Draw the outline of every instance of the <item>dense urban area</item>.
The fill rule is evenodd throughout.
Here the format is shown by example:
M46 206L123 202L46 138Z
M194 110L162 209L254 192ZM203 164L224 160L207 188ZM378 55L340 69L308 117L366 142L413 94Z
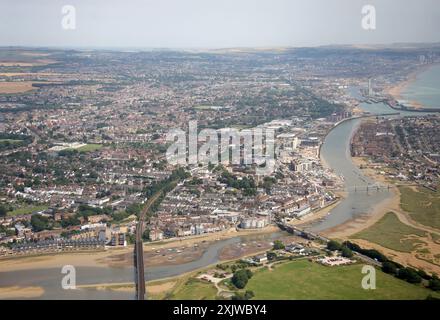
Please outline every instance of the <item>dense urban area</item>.
M52 248L64 247L67 243L82 246L111 244L120 245L132 240L136 219L145 201L153 194L167 185L168 191L152 209L144 238L151 241L214 232L237 226L243 228L262 228L279 216L301 217L334 201L335 197L331 190L338 184L338 178L320 164L319 149L324 137L334 124L352 115L356 107L345 93L347 87L377 78L377 88L404 75L419 64L419 52L376 52L370 54L351 49L325 49L285 50L278 53L255 52L225 53L156 52L124 53L112 52L42 51L39 60L23 51L1 50L5 60L20 57L21 64L2 65L0 80L14 85L32 84L33 90L20 94L5 94L0 96L3 127L1 143L2 243L15 245L7 247L22 252L42 241ZM264 177L255 175L255 169L249 166L231 165L194 166L177 169L166 162L165 153L169 143L165 138L167 131L176 128L187 128L189 120L197 120L199 128L247 128L258 127L276 130L276 169L271 175ZM385 162L390 160L402 178L423 179L427 176L435 189L438 173L435 133L437 119L408 120L365 125L358 153L371 154L377 149ZM414 163L398 156L409 151ZM366 59L370 61L368 69L363 68ZM418 130L423 136L408 134ZM428 51L431 61L437 56ZM402 167L410 171L405 176ZM409 135L417 141L409 141Z
M388 89L420 68L439 62L440 47L377 49L364 50L354 47L329 47L308 49L179 51L154 50L138 52L96 51L2 48L0 54L0 255L5 257L71 251L97 251L134 244L140 216L146 214L142 240L147 243L184 239L234 230L261 230L273 226L290 229L297 238L276 242L270 253L244 258L238 266L225 264L200 275L199 279L213 281L228 280L229 287L243 289L253 273L248 269L270 264L277 259L291 260L295 257L308 257L322 265L351 265L357 258L376 264L392 273L401 268L401 278L409 281L433 280L425 274L416 274L375 251L363 249L350 241L340 243L316 236L305 235L293 227L337 203L342 196L344 177L337 174L321 160L320 151L327 134L336 126L351 118L365 118L351 141L351 156L369 158L368 167L381 171L387 180L437 191L439 180L440 145L438 116L384 118L361 110L358 103L383 102L390 106L390 113L416 108L390 95ZM233 163L227 161L177 165L167 162L167 151L172 143L166 136L173 129L188 131L190 121L197 121L198 130L212 129L219 135L224 128L243 132L255 129L275 131L274 170L264 175L258 174L259 164ZM242 155L242 140L236 145L228 141L222 151L237 150ZM236 292L235 298L250 299L254 292ZM340 251L338 255L325 255L326 251ZM359 92L359 99L354 98L349 90Z

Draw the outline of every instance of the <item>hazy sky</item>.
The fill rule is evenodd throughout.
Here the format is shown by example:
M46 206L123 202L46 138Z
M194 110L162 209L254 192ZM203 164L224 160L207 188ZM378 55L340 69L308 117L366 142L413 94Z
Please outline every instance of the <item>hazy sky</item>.
M440 0L435 0L0 0L0 45L98 47L162 47L185 48L192 47L307 46L334 44L392 43L401 42L440 42ZM377 12L377 30L364 31L361 26L361 8L368 4L375 5ZM63 30L61 26L62 14L61 9L63 5L73 5L76 9L76 30Z

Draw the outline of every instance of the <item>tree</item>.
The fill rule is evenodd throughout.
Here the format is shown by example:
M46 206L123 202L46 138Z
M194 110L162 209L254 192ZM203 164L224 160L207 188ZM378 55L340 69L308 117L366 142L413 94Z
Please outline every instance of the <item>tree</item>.
M15 231L12 229L11 231L11 229L6 227L2 225L0 225L0 233L5 233L7 237L8 236L12 236L15 235Z
M221 270L226 271L228 267L227 265L221 264L217 264L216 267L217 268Z
M417 273L416 271L410 271L407 277L406 281L410 283L415 284L421 283L422 279Z
M409 268L401 268L397 273L397 277L401 279L405 280L410 283L416 284L421 282L422 280L422 278L416 273L418 272L413 269Z
M275 240L274 242L273 249L276 250L284 249L285 247L285 246L282 241L278 240Z
M327 244L327 249L331 251L341 250L339 249L341 249L341 245L337 242L333 240L330 240Z
M233 276L231 280L234 285L239 289L243 289L246 285L250 277L252 277L252 273L250 270L246 269L239 269L241 270L236 271Z
M134 244L135 242L135 236L134 234L126 233L126 239L128 244Z
M403 268L399 269L396 275L399 278L405 280L407 276L408 272L406 268Z
M420 269L418 271L417 269L417 274L422 278L426 280L431 280L431 278L424 270Z
M246 290L246 292L244 294L239 292L235 293L235 294L232 298L232 300L249 300L253 298L254 296L254 292L249 290Z
M126 210L129 215L137 215L141 212L142 208L142 206L138 204L133 204L129 206Z
M34 214L31 218L31 224L35 232L36 231L37 232L49 229L49 220L48 218L38 214Z
M265 255L267 255L267 259L270 261L272 261L276 259L277 257L276 253L271 251L270 251Z
M142 235L143 242L144 241L149 241L150 238L149 237L150 232L148 229L144 231Z
M388 258L376 250L374 249L363 249L356 244L352 243L348 241L344 241L344 246L346 246L353 251L360 253L367 256L380 262L383 262L388 261Z
M253 291L247 290L245 293L245 300L249 300L253 298L255 296Z
M265 189L266 193L270 193L272 187L275 182L276 184L276 179L271 177L265 177L262 186Z
M92 170L89 174L89 178L93 179L97 179L98 177L98 176L97 172L93 171Z
M235 273L232 279L232 282L237 288L242 289L245 287L248 281L248 278L244 275L241 273L236 272L236 275Z
M429 288L432 290L436 291L440 291L440 279L438 277L434 276L433 276L429 282Z
M398 270L396 265L392 262L391 261L387 261L382 264L382 271L389 274L396 275L397 271Z
M353 257L353 253L352 250L351 250L347 247L346 246L342 246L341 248L342 256L348 258L349 258Z
M113 220L117 221L121 221L125 219L130 216L130 214L127 209L127 211L121 211L112 213L111 215L113 219Z
M7 208L3 205L0 205L0 217L2 217L6 216L7 212Z
M63 219L61 222L61 226L64 228L71 226L79 225L81 224L80 220L76 217L68 217L67 219Z

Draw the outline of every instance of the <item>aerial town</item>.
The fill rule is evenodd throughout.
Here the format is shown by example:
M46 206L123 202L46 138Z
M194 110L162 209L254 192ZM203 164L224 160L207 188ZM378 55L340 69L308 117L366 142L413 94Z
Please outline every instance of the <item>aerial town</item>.
M23 50L2 49L3 63L0 68L1 86L31 87L20 94L7 93L0 95L0 110L2 118L1 146L1 196L0 239L2 255L26 254L27 250L61 250L74 247L91 249L106 246L122 246L133 243L137 220L142 206L157 189L167 185L169 190L150 210L143 237L146 242L218 232L231 228L254 229L263 228L282 218L301 219L337 201L341 178L320 161L320 148L327 133L336 124L353 115L363 114L357 109L357 102L346 93L348 86L365 86L364 82L374 77L377 91L415 69L420 63L420 52L386 54L371 60L370 69L362 68L369 54L353 49L316 49L316 58L310 58L309 49L264 53L249 51L235 53L149 52L125 53L121 52L42 50L32 55ZM253 166L222 164L175 166L168 163L165 156L168 145L166 133L173 128L187 129L189 120L197 120L200 128L271 129L275 131L275 170L266 176L257 175ZM431 188L437 187L438 165L425 166L438 160L435 119L424 122L423 137L418 141L408 141L406 130L412 130L418 120L399 120L365 124L355 138L353 154L373 154L379 150L383 161L398 169L401 179L428 178ZM416 167L396 155L401 148L412 149ZM430 50L426 54L432 62L438 56ZM15 63L5 63L13 55Z
M61 263L73 265L77 262L125 273L119 278L132 282L133 262L136 282L118 283L139 299L152 295L154 299L240 299L305 298L297 292L279 296L277 290L262 290L251 281L269 281L271 272L292 265L309 270L294 273L308 279L315 276L313 270L334 276L344 267L356 280L361 263L393 275L388 291L372 297L354 290L353 298L425 298L440 288L438 195L440 150L438 111L401 98L395 85L413 81L415 75L440 63L440 46L424 46L361 49L353 46L259 50L151 50L139 51L0 48L0 259L3 263L0 272L11 273L17 262L41 263L40 268L58 268ZM102 289L111 293L113 277L94 284L87 283L85 290ZM155 296L148 282L174 276L181 278L157 285L164 292ZM10 297L14 289L5 275L0 296ZM50 289L44 289L49 298L58 298L57 283ZM345 298L344 290L324 298ZM392 288L414 284L419 286L406 290ZM34 264L28 266L30 278L34 269ZM259 143L256 132L264 133ZM248 281L252 290L243 291Z
M398 181L404 181L417 183L436 192L439 184L439 171L438 164L440 156L438 152L440 143L439 138L439 130L440 118L437 116L422 116L420 117L408 117L396 119L386 119L370 121L363 123L353 138L351 152L353 156L370 158L374 166L378 167L388 179L394 179Z
M440 291L440 1L306 0L74 0L70 1L0 0L0 302L4 304L1 315L34 317L37 309L45 316L70 314L100 318L120 312L122 316L159 314L165 319L280 319L286 316L355 317L359 314L400 316L412 312L424 318L436 313ZM42 308L22 300L56 300ZM125 308L119 301L138 300Z

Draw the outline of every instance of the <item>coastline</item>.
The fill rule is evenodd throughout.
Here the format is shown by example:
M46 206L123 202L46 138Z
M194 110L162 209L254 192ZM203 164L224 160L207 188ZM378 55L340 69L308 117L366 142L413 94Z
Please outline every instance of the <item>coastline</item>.
M399 101L406 100L402 95L405 89L417 80L417 77L422 73L428 70L438 64L434 63L436 64L431 64L422 66L413 71L408 75L406 79L394 85L388 86L390 87L385 88L385 92L396 100ZM408 101L410 105L417 109L425 107L420 101L413 100Z

